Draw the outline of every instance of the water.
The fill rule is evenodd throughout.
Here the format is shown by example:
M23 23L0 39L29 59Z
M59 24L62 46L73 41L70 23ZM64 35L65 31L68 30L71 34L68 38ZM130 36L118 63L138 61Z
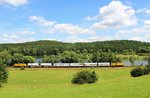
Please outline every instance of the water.
M135 62L134 60L134 65L139 66L144 66L148 64L148 62L144 60L136 60ZM126 66L131 66L131 64L129 60L127 61L123 61L123 64Z
M35 64L36 63L42 62L42 58L36 58L35 60Z

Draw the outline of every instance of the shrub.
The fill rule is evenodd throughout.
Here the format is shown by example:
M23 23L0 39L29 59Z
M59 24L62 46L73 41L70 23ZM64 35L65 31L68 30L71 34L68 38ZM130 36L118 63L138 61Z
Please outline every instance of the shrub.
M144 70L144 75L150 74L149 73L149 71L147 67L146 67L142 70Z
M71 82L75 84L80 84L89 83L90 84L91 83L95 83L98 79L97 75L96 75L95 71L83 70L84 71L79 72L76 74L74 76Z
M146 65L147 70L150 72L150 65Z
M6 84L7 83L7 79L8 79L8 71L6 70L6 65L5 64L3 64L0 62L0 87L2 87L2 84ZM0 60L1 61L1 60Z
M25 67L21 67L20 70L25 70Z
M141 67L137 67L131 70L131 76L134 77L138 77L144 75L144 69L140 68Z

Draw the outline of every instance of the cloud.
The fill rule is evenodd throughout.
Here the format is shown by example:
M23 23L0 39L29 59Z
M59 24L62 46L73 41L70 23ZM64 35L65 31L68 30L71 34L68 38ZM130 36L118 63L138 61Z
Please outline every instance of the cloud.
M15 39L16 37L16 39L21 37L14 35L3 34L2 37L2 38L6 38Z
M11 34L13 35L6 34L4 34L0 36L0 43L20 43L25 42L34 41L34 39L32 38L22 38L19 36Z
M29 17L30 21L34 22L39 25L42 26L50 26L55 24L55 21L49 21L44 18L45 17L35 16L31 16Z
M144 9L139 9L135 12L138 13L143 13L150 14L150 9L146 8L142 8Z
M52 29L52 31L56 32L60 32L70 34L93 34L94 32L88 29L82 28L76 25L70 24L58 24L54 25L54 27Z
M0 4L3 5L10 5L15 7L20 6L28 3L26 2L29 0L0 0Z
M150 20L145 20L144 23L144 25L140 27L129 29L131 30L121 30L117 32L117 34L121 35L124 34L122 35L129 34L133 34L131 35L136 34L146 34L147 32L147 35L150 31Z
M36 24L40 26L47 27L47 29L45 30L40 30L42 31L46 31L48 33L59 33L60 31L60 33L75 34L94 34L95 32L91 30L86 28L82 28L77 25L75 25L67 23L56 23L55 21L51 21L47 20L43 17L37 16L31 16L28 18L32 21L30 22L35 22Z
M130 38L127 39L131 40L135 40L144 41L150 42L150 20L145 20L143 26L138 27L127 30L120 30L115 34L121 37L121 36L125 36ZM130 35L131 37L129 37Z
M21 35L31 35L36 34L36 32L25 30L20 32L18 32L14 34Z
M129 40L133 40L146 42L150 42L150 34L145 34L147 35L139 36L134 36L130 38L129 39Z
M80 42L89 42L102 41L106 41L114 39L113 38L109 36L95 36L87 38L86 39L74 36L72 37L67 38L63 41L68 42L73 42L71 43Z
M135 15L135 11L132 7L122 4L122 2L118 1L112 1L110 4L99 9L99 11L98 15L94 16L95 17L91 17L89 16L85 18L88 20L95 20L99 22L94 23L92 27L92 28L100 30L99 29L115 28L113 29L120 28L128 26L132 26L137 25L138 19Z

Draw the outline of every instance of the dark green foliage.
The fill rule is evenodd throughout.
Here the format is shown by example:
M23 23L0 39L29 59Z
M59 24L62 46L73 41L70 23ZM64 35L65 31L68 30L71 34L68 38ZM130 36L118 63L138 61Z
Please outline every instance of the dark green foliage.
M15 64L16 63L27 63L25 64L30 63L31 63L35 62L35 58L34 58L31 56L24 56L21 54L16 53L16 55L15 53L11 61L11 65Z
M134 63L135 59L132 55L131 57L130 55L129 60L132 66L134 66Z
M61 58L61 62L64 63L70 63L79 62L79 54L77 54L77 53L73 51L69 52L70 51L66 51L62 53Z
M8 51L4 51L0 52L0 57L4 64L5 63L7 65L9 65L11 61L12 57Z
M74 76L71 82L75 84L80 84L89 83L90 84L91 83L95 83L98 79L97 75L96 75L95 71L83 70L84 71L79 72L76 74Z
M2 84L6 84L7 83L8 75L8 71L6 69L6 65L4 64L2 59L0 59L0 87L2 87Z
M150 72L147 67L144 67L143 71L144 69L144 75L146 75L150 73Z
M146 67L150 73L150 55L146 58L145 59L148 63L148 65Z
M42 62L47 63L51 63L53 65L55 63L61 62L60 61L60 55L51 55L49 56L45 55L42 61Z
M145 72L143 71L145 70L140 67L137 67L131 70L131 76L134 77L138 77L144 75Z
M81 43L66 43L55 41L41 41L31 42L15 44L0 44L0 50L2 51L7 49L11 54L12 55L16 54L14 53L18 53L20 54L34 56L39 57L43 57L45 55L58 55L59 53L63 53L65 51L73 51L77 53L89 53L93 54L95 52L110 52L123 54L124 53L129 53L146 54L150 52L150 43L148 43L137 41L120 40L117 40L113 41L103 41L99 42Z
M25 70L25 67L21 67L20 70Z

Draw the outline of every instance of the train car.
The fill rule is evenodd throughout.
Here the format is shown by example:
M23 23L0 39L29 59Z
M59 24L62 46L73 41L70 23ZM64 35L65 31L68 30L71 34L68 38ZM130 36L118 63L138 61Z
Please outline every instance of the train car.
M124 67L124 65L125 64L121 63L117 62L119 63L112 63L111 66L114 67Z
M72 63L71 62L70 67L83 67L83 64L81 63Z
M52 66L57 67L69 67L71 63L70 64L68 63L54 63L54 65Z
M12 65L15 67L27 67L27 64L19 63Z
M40 66L45 67L52 67L52 64L50 63L41 63Z
M28 67L39 67L39 64L37 63L28 63Z
M97 63L84 63L84 66L87 67L96 67L97 65Z
M110 63L108 62L102 62L97 64L99 65L97 66L102 67L110 67Z

